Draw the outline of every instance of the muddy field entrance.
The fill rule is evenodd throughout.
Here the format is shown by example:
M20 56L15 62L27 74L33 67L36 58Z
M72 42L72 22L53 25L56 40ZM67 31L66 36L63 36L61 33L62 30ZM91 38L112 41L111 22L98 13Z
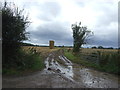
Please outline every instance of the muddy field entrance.
M16 77L3 77L3 88L116 88L120 87L118 79L119 78L115 76L110 74L97 71L77 65L73 63L65 57L62 50L57 50L59 51L55 51L51 52L45 60L45 69L36 73L31 74L31 75Z

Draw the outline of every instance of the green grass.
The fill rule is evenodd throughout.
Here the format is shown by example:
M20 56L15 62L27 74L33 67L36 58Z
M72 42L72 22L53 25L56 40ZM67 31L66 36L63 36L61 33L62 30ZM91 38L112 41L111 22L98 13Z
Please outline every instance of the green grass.
M99 52L100 56L99 57L99 62L101 63L97 64L96 63L85 60L80 54L80 52L78 55L74 55L71 50L69 53L67 50L63 50L65 51L64 54L66 57L74 63L78 63L77 64L92 68L98 70L106 72L115 74L119 74L120 72L120 65L119 67L120 63L120 60L118 60L120 56L117 52L109 53L106 52L104 53Z
M2 71L3 75L19 75L29 72L33 72L39 70L41 70L45 67L44 64L43 58L44 59L39 53L35 52L33 52L35 51L31 49L27 51L20 50L18 54L14 59L15 59L14 62L11 62L10 65L5 65L8 67L3 67Z
M120 59L120 54L117 52L112 52L110 53L102 53L100 56L100 65L103 70L107 72L118 74L120 74L120 61L119 57Z
M72 52L68 52L64 51L66 52L64 53L66 57L74 63L88 67L99 68L100 68L97 64L91 63L87 61L82 59L78 56L77 55L73 55Z

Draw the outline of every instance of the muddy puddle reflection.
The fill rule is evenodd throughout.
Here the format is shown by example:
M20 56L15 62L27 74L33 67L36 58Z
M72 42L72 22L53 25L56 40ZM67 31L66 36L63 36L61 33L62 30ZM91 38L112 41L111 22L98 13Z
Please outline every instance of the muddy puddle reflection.
M120 85L118 81L118 77L110 74L101 72L86 68L82 66L80 66L76 64L74 64L69 60L62 54L60 53L60 54L56 52L49 54L49 56L45 59L45 63L46 67L44 70L37 72L27 76L15 77L3 77L2 82L3 80L3 88L117 88L119 87L120 89Z
M43 70L46 71L48 73L58 73L60 75L65 77L66 78L67 78L73 82L79 85L79 83L81 83L82 82L85 87L90 88L118 88L119 86L118 77L116 77L113 75L112 75L105 73L101 72L86 68L82 67L83 68L73 68L73 63L64 56L62 55L58 56L59 60L60 60L65 63L63 64L65 65L62 65L55 59L53 54L50 54L45 61L46 68ZM75 79L76 78L78 79Z
M84 83L86 87L93 88L118 88L118 78L112 75L108 75L110 74L100 72L85 68L82 68L80 71L80 75L82 80Z
M48 73L56 73L60 74L69 79L72 81L73 81L72 77L73 79L73 70L72 63L67 59L63 56L59 56L59 59L63 61L65 64L65 66L59 64L52 56L52 54L50 54L48 58L47 56L47 59L45 61L46 68L44 70Z

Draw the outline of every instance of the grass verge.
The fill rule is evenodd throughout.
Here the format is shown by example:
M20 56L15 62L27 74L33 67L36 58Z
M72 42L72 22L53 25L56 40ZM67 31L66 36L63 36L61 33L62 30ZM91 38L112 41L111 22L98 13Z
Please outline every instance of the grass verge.
M102 71L114 74L120 74L120 68L119 63L120 65L120 60L117 59L120 57L120 55L117 53L106 54L102 53L99 57L100 60L98 61L101 63L98 64L88 61L81 57L80 52L78 55L74 55L71 50L69 53L67 50L64 50L64 55L70 60L74 63L85 66L91 68L101 71Z
M70 60L74 63L88 67L97 68L99 69L100 68L99 65L92 63L91 63L87 61L82 59L78 56L73 55L72 52L67 52L65 51L64 55Z

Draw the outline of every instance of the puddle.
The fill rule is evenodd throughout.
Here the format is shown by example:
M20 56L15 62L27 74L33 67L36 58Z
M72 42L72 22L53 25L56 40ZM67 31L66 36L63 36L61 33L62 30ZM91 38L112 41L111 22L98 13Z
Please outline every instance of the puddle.
M50 53L49 57L48 56L45 61L46 68L44 70L49 72L56 73L60 74L69 79L73 81L72 77L73 79L73 70L72 63L67 59L65 58L67 57L59 56L60 61L61 60L64 61L64 62L66 66L64 66L60 65L56 60L55 61L53 57L50 57L51 56L53 55L51 54Z
M89 69L83 68L80 70L80 72L82 81L83 81L86 87L93 88L118 88L118 83L117 79L112 78L114 79L110 78L112 79L109 78L107 78L111 76L107 75L102 76L104 75L100 73L102 72L95 73L97 72L93 73L95 72Z
M63 61L65 65L65 66L62 65L57 62L57 59L56 61L53 54L51 54L46 58L45 63L46 67L44 71L46 71L48 73L53 73L58 74L64 77L65 77L70 80L79 85L81 82L86 86L84 87L91 88L108 88L112 87L113 88L117 88L118 86L117 78L116 80L114 77L115 76L105 75L101 72L86 68L83 68L85 67L75 69L75 67L73 70L73 63L64 56L62 55L58 56L58 59ZM73 78L77 78L76 80Z
M18 77L8 78L3 77L3 87L6 88L26 88L24 87L29 88L118 88L118 84L120 88L120 85L118 83L118 77L114 76L113 75L101 72L86 68L82 66L80 66L76 64L74 64L64 56L62 55L57 55L56 53L52 53L46 58L45 63L46 68L43 70L37 73L22 77ZM58 59L62 61L65 64L60 63L60 61L58 61Z
M66 57L62 55L58 57L60 58L59 59L63 61L65 61L63 62L67 65L73 65L71 61L66 58Z

